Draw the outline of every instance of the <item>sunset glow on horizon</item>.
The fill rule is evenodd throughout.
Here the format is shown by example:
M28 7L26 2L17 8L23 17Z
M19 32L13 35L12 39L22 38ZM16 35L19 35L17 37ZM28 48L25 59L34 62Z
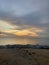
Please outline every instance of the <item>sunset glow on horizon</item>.
M21 42L19 41L23 39L22 38L26 37L25 38L25 42L26 40L28 41L23 43L27 43L27 42L32 44L33 40L34 42L33 38L49 38L49 0L0 0L0 6L1 4L0 9L0 38L5 38L10 39L8 38L13 38L13 40L16 39L20 40L18 41L16 42ZM9 42L10 43L12 44L13 43ZM43 42L42 40L41 42ZM2 41L1 42L2 44Z
M28 36L37 37L40 36L36 33L38 32L42 32L42 30L37 28L28 28L20 30L17 30L17 28L21 27L16 25L15 26L11 24L1 20L0 22L1 26L0 24L1 33L2 32L9 34L7 33L12 34L13 34L17 36ZM2 36L6 35L2 33L3 34L0 34Z

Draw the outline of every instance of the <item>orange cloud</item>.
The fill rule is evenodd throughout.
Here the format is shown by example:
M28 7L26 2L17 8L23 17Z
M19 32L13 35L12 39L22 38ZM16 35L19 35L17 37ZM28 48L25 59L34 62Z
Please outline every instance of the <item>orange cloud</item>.
M13 25L5 21L1 20L0 21L0 28L1 32L3 32L16 35L17 36L30 36L35 37L40 36L36 33L39 32L43 32L43 30L39 28L34 27L28 28L26 26L26 29L18 30L16 29L21 28L19 26L15 25ZM5 36L5 34L0 34L0 36Z
M35 37L40 36L36 33L39 32L37 33L43 32L43 30L39 28L34 27L32 28L26 28L28 29L19 30L13 34L20 36L31 36Z
M15 33L14 34L18 36L38 36L37 33L33 32L32 32L29 30L20 30L22 31L18 31Z
M5 33L9 33L12 34L19 36L34 36L32 37L37 36L39 35L35 32L25 29L23 30L4 30ZM2 30L2 32L3 32L3 31Z

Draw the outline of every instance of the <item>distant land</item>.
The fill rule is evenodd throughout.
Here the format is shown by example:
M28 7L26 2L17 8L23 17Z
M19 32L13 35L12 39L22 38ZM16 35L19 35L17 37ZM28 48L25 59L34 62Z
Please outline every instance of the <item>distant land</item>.
M2 49L7 48L5 49L12 48L10 49L15 48L27 48L38 49L49 49L49 46L47 45L37 45L39 44L35 45L28 44L24 45L18 44L13 45L15 44L11 45L0 45L0 49L4 48Z

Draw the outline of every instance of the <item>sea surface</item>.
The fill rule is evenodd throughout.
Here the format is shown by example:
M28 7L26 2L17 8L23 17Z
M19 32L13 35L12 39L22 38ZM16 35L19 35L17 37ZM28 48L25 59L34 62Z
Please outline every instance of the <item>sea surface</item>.
M21 38L23 39L19 38L0 38L0 45L4 45L11 44L33 44L33 45L37 44L42 45L49 45L49 38L35 38L29 39Z

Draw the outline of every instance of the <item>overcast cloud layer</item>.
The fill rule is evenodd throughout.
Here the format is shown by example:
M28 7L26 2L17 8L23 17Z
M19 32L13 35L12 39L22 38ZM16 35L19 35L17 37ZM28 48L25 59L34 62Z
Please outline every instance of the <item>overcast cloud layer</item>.
M0 36L2 33L2 37L3 35L6 36L7 35L9 37L13 35L14 37L16 34L16 38L18 34L18 36L29 36L33 37L31 36L35 37L33 36L37 37L41 36L39 37L49 37L49 0L0 0L0 32L3 32L1 33L0 33Z

